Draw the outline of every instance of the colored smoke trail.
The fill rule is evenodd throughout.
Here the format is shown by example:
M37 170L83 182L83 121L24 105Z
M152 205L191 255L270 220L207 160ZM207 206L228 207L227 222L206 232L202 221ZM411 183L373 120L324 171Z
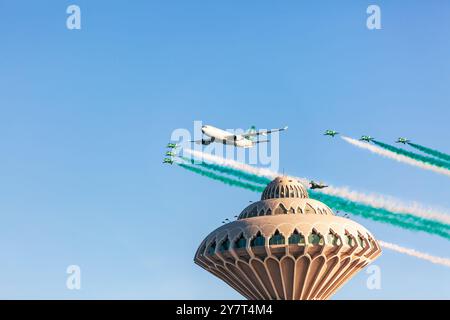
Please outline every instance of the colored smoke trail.
M366 194L350 190L346 188L330 186L324 190L320 191L328 195L338 196L358 203L362 203L378 209L383 209L410 218L422 219L428 223L439 223L443 228L450 229L450 215L423 206L416 203L409 204L405 204L393 198L376 194Z
M426 163L433 165L437 167L444 168L448 170L450 170L450 163L447 162L433 157L430 157L422 155L393 146L379 141L373 140L373 143L385 149L393 152L397 154L401 155Z
M268 169L254 167L243 163L213 155L190 149L182 149L187 153L193 156L198 159L205 161L211 162L216 164L243 171L252 174L262 177L266 177L270 179L273 179L279 175L277 172L272 171Z
M198 174L204 176L231 186L234 186L244 188L253 191L258 192L262 192L264 189L264 187L252 184L229 178L201 169L191 165L181 163L177 163L177 165L185 169Z
M450 260L448 259L434 256L411 249L404 248L394 244L378 240L379 244L384 248L408 255L431 262L436 264L440 264L446 266L450 266ZM261 192L265 189L261 186L252 185L247 183L241 183L240 181L223 177L219 175L213 174L202 169L196 168L190 165L182 164L177 164L181 167L193 172L222 182L228 184L241 187L252 191ZM324 199L324 201L328 201L328 199ZM448 233L447 236L448 239Z
M266 185L272 181L270 179L263 177L240 170L225 166L212 163L203 162L194 162L190 159L185 157L179 157L186 161L204 168L208 170L211 170L240 178L241 179L251 181L259 184Z
M414 217L410 215L399 214L394 212L391 212L385 209L371 207L371 206L358 203L335 196L325 194L313 190L309 190L309 193L312 198L323 202L334 209L344 211L364 218L397 226L406 229L414 231L423 231L432 234L438 235L446 239L450 240L450 235L448 225L441 224L441 223Z
M408 141L408 145L421 151L425 153L441 159L446 161L450 161L450 155L433 149L417 144L409 142Z
M424 231L428 233L437 235L450 240L450 234L444 229L440 223L427 221L411 216L407 217L406 215L398 214L390 212L384 209L374 208L363 204L359 204L349 200L340 198L336 196L328 195L312 190L308 191L312 198L325 203L332 208L336 210L340 210L369 219L380 222L386 223L414 231ZM257 192L261 192L265 189L263 186L259 186L249 183L244 183L241 181L221 176L190 165L180 164L182 167L201 175L209 177L227 184L240 187Z
M439 264L445 266L450 267L450 259L439 257L434 256L411 249L402 247L395 244L390 243L378 240L378 244L379 243L381 247L401 253L415 257L421 259L431 262L435 264Z
M421 218L436 220L431 223L437 222L445 225L441 227L450 229L450 215L446 214L434 209L425 207L416 203L408 204L403 203L393 198L375 194L366 194L354 191L344 187L335 187L331 185L327 188L323 189L317 192L333 196L337 196L349 200L371 206L375 208L384 209L399 214L412 215ZM266 185L273 179L279 175L278 173L267 169L258 168L229 159L224 158L189 149L183 149L188 153L197 158L205 160L222 166L226 166L235 170L238 175L242 172L258 177L258 181L252 179L251 181L259 183L259 179L268 179L261 182ZM298 180L307 187L310 180L305 178L291 177ZM247 176L243 177L242 178L249 180Z
M395 152L373 145L369 143L363 142L349 137L341 136L343 140L351 144L360 148L366 149L376 154L389 158L396 160L396 161L404 163L427 170L430 170L445 175L450 176L450 170L423 162Z

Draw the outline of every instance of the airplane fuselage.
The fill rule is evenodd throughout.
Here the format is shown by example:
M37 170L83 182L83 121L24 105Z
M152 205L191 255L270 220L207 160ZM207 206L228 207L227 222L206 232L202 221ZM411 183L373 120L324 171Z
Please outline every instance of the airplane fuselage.
M202 144L208 144L213 142L222 143L226 145L232 145L238 147L249 148L253 146L253 142L251 140L247 139L241 135L234 135L227 131L208 125L202 126L202 133L210 138L208 142Z

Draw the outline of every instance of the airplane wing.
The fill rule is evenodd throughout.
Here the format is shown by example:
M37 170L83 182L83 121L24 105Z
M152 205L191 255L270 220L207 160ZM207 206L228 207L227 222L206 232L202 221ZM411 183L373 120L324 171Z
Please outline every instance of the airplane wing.
M283 131L288 129L287 125L286 127L278 129L266 130L264 130L243 134L244 137L247 138L260 135L265 135L263 136L276 132Z
M267 143L271 141L269 140L258 140L253 142L254 144L263 143Z
M197 144L208 145L212 143L213 141L214 143L214 139L201 139L199 140L192 140L188 142L192 142Z

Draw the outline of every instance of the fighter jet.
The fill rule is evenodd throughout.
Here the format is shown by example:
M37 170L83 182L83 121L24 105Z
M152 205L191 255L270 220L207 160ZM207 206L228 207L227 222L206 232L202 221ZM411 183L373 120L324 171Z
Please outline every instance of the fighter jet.
M370 136L364 135L358 140L363 141L370 142L374 140L374 138Z
M411 141L405 138L401 137L395 142L398 143L406 144L410 142Z
M328 187L328 185L324 185L320 183L317 183L313 181L310 181L310 189L322 189Z
M174 149L178 147L178 145L174 143L168 143L166 147L170 149Z
M164 164L171 164L171 166L174 162L173 159L169 158L164 158L163 163Z
M326 130L324 134L324 135L333 137L338 134L339 134L339 132L332 130Z
M176 155L177 154L171 151L167 151L165 155L171 157L175 157Z
M200 140L194 141L190 141L200 144L204 145L208 145L214 142L221 143L228 145L233 145L237 147L248 148L252 147L258 143L269 142L268 140L255 140L256 137L260 135L265 136L272 133L287 130L287 126L283 128L270 130L265 130L257 131L253 125L246 133L242 134L233 134L224 130L215 127L210 125L204 125L201 130L203 134L208 137Z

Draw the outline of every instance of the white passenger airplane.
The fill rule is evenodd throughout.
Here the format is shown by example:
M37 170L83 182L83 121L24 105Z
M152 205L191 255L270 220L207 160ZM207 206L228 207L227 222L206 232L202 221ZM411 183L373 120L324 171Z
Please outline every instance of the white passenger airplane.
M276 132L287 130L287 126L283 128L270 130L265 130L257 131L253 125L246 133L237 135L215 127L208 125L204 125L201 130L203 134L209 138L195 141L190 141L200 144L204 145L208 145L213 142L222 143L228 145L233 145L237 147L249 148L259 143L267 142L270 140L254 140L254 138L260 135L266 136L271 133Z

